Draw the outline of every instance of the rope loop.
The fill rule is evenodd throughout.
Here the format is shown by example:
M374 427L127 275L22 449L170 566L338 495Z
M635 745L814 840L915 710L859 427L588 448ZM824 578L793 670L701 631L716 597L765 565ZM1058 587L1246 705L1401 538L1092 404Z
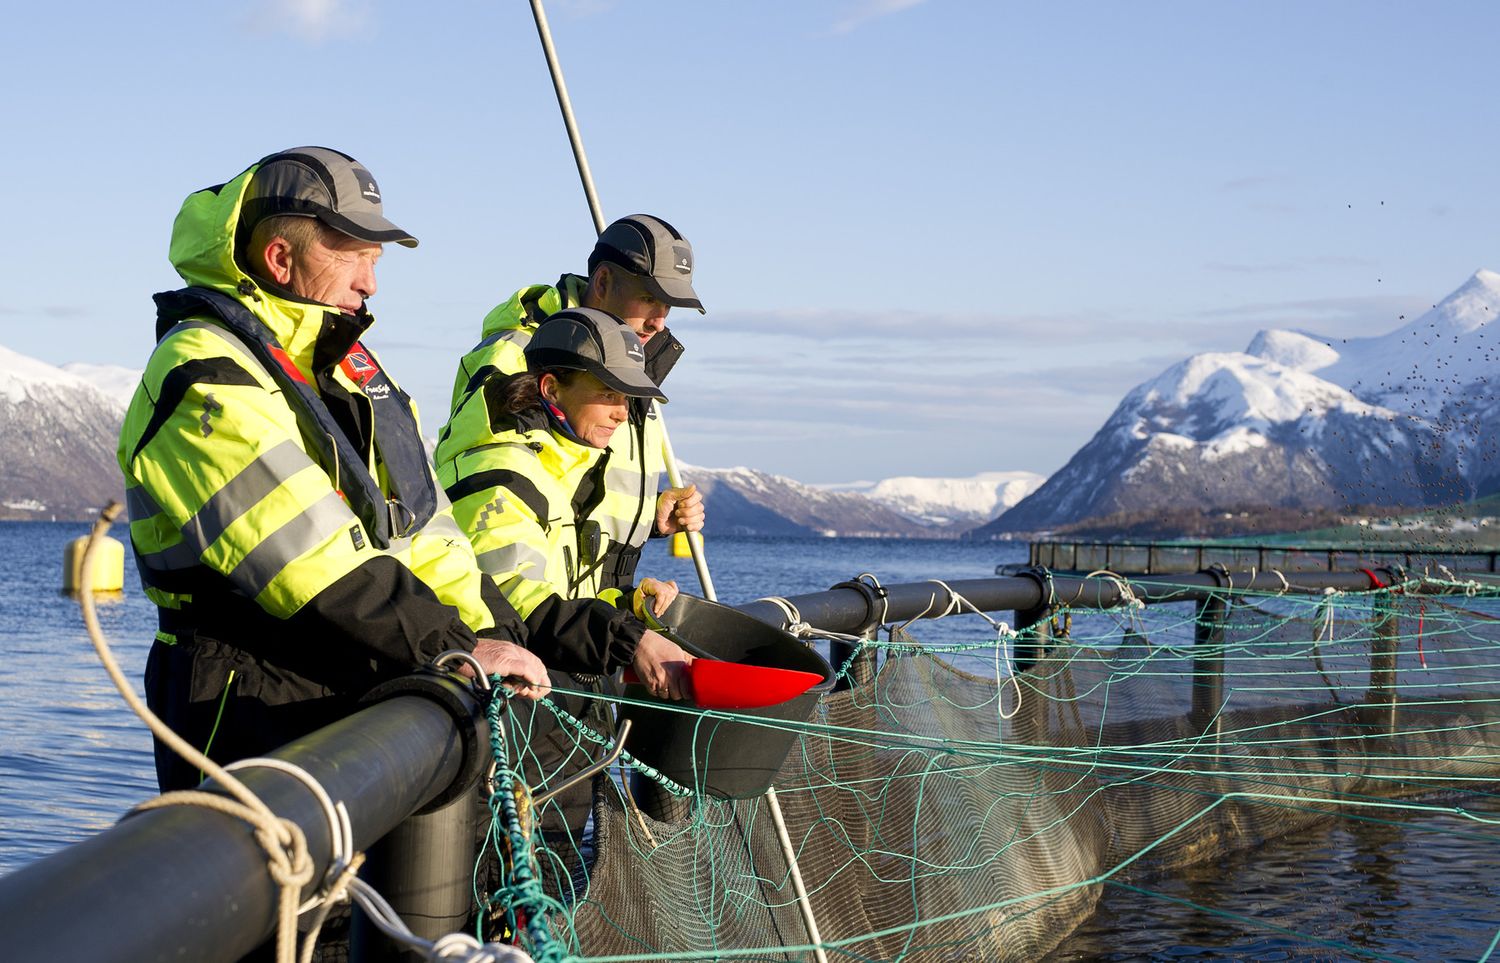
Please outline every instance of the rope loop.
M778 608L785 617L783 629L799 639L814 634L811 626L803 620L796 606L788 599L778 596L760 598L758 601L770 602Z

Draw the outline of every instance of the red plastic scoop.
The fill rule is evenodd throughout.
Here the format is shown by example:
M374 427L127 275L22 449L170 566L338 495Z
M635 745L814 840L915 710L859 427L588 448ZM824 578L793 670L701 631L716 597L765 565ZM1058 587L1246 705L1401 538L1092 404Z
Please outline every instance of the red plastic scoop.
M749 709L776 705L795 698L824 680L821 674L807 671L756 666L705 658L697 658L686 667L692 683L695 703L701 708L716 709ZM627 666L622 679L627 683L640 684L640 679L632 669Z

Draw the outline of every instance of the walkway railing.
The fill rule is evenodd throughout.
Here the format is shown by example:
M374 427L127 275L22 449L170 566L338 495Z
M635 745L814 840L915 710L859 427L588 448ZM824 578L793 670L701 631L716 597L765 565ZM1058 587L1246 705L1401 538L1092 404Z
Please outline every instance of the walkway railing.
M1436 575L1444 573L1496 573L1500 551L1452 551L1318 545L1164 542L1043 540L1030 542L1028 564L1060 572L1085 573L1103 570L1121 573L1151 575L1201 572L1217 564L1232 571L1243 570L1297 572L1354 572L1361 569L1399 566L1409 572ZM1012 575L1020 566L999 566L995 572L1000 575Z

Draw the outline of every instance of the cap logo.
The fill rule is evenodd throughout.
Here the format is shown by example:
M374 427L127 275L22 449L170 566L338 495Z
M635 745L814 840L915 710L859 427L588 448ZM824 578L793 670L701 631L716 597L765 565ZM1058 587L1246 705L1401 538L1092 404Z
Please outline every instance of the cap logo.
M692 250L682 245L673 245L674 267L678 273L685 275L692 275Z
M361 195L365 200L377 205L381 203L381 196L377 184L371 175L363 169L358 167L351 167L352 172L359 186Z
M633 331L626 330L619 333L625 345L626 354L632 360L644 365L644 354L642 345L639 338Z

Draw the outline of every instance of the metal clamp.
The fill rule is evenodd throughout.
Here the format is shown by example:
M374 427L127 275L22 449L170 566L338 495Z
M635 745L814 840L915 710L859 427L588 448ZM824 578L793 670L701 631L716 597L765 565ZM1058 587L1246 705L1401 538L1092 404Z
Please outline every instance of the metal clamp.
M613 765L623 753L625 741L632 727L633 721L629 719L624 719L616 736L613 749L603 758L589 765L562 783L539 795L532 795L532 807L539 807L554 797Z
M464 650L452 649L442 653L431 662L432 667L446 671L449 664L453 662L464 662L470 665L474 671L474 680L478 688L484 691L490 691L492 687L489 679L482 666L472 653Z

